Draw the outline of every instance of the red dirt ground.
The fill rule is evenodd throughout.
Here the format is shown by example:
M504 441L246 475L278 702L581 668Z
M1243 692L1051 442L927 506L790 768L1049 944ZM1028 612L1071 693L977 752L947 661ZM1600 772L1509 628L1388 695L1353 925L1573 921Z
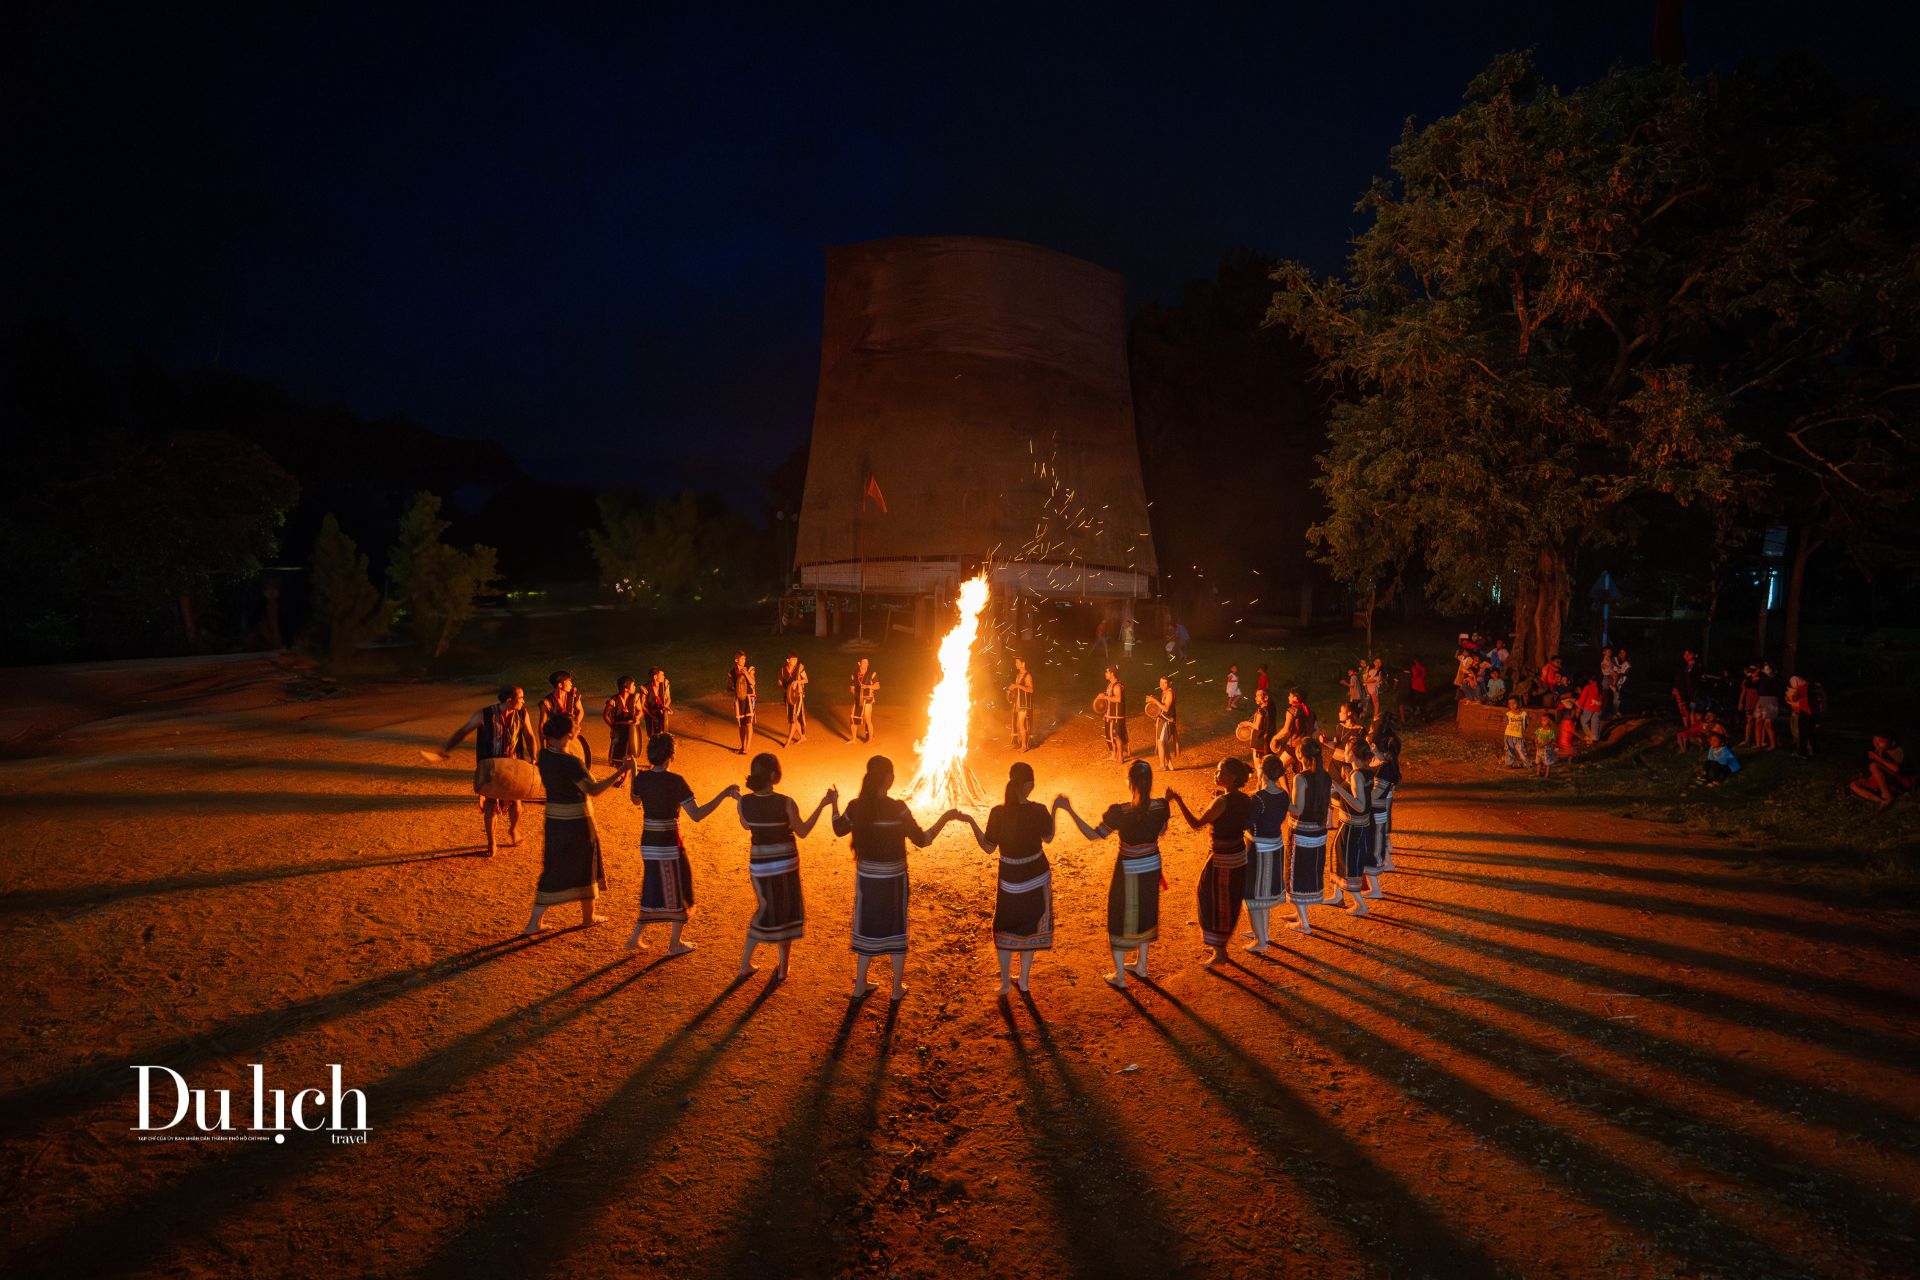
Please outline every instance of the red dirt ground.
M1153 982L1121 996L1104 986L1104 897L1113 850L1064 833L1055 844L1058 949L1036 963L1033 999L997 1004L990 932L993 864L957 829L915 859L910 997L848 1004L851 855L822 829L802 846L810 925L787 985L729 984L751 903L744 838L726 806L688 835L699 900L687 958L621 952L639 894L638 814L615 792L598 803L612 881L605 926L517 941L539 866L537 819L519 848L481 860L466 762L435 767L419 755L484 699L482 692L425 684L306 703L266 665L178 687L175 701L25 718L68 730L45 755L0 763L0 928L7 970L0 1111L9 1275L973 1275L1806 1275L1914 1274L1914 1204L1920 1196L1920 1006L1913 912L1876 908L1747 851L1679 842L1661 827L1548 806L1490 765L1436 765L1411 741L1388 898L1368 920L1321 909L1314 934L1215 974L1204 969L1192 902L1205 836L1175 834ZM136 1142L132 1063L161 1063L242 1098L253 1061L281 1088L322 1084L333 1061L371 1100L367 1145ZM1065 789L1090 813L1123 792L1087 721L1072 722L1033 752L1043 797ZM831 714L788 759L785 789L809 808L829 780L851 795L867 750L839 742ZM681 765L703 798L742 773L720 720L690 713ZM1204 798L1220 738L1192 747L1174 785ZM908 767L914 726L897 714L877 745ZM1008 752L996 741L975 752L980 776L1002 778Z

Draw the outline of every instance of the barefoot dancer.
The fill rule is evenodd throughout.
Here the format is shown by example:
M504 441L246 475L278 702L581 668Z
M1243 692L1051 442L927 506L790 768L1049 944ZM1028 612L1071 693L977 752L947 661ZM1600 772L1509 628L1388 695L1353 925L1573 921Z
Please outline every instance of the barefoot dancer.
M999 995L1009 994L1012 954L1020 953L1019 990L1028 993L1032 961L1037 950L1051 950L1053 931L1051 869L1043 846L1056 835L1052 812L1030 798L1036 781L1030 764L1018 760L1010 766L1003 804L992 808L984 831L966 814L959 819L971 828L982 851L1000 853L993 929L1001 979Z
M1371 809L1372 779L1367 763L1370 750L1364 738L1355 742L1353 762L1345 786L1336 780L1330 785L1330 797L1342 814L1335 841L1335 855L1337 883L1333 903L1337 906L1342 899L1341 888L1353 894L1352 914L1364 917L1370 910L1363 892L1368 886L1367 870L1372 858L1374 826Z
M1247 832L1248 855L1245 885L1246 905L1255 940L1247 949L1256 954L1266 954L1270 945L1270 911L1284 901L1286 894L1286 825L1291 798L1283 785L1284 765L1279 755L1270 753L1261 760L1262 786L1250 797ZM1304 908L1300 911L1304 927Z
M918 849L928 846L947 822L962 815L949 809L930 830L922 830L907 804L887 794L894 781L894 766L888 757L876 756L869 759L859 793L842 814L835 798L833 828L836 835L850 835L857 866L851 947L857 958L852 999L862 999L875 988L866 979L873 956L891 957L893 1002L905 996L904 970L908 941L908 881L906 843L910 840Z
M1372 812L1373 830L1366 871L1371 886L1361 895L1369 900L1384 897L1383 875L1394 868L1391 855L1390 832L1392 801L1400 778L1397 751L1384 740L1392 735L1376 732L1373 741L1373 754L1369 761L1372 788L1370 807Z
M694 823L701 821L722 802L739 795L739 787L731 785L700 806L683 776L669 770L676 749L672 734L661 734L649 740L646 750L650 768L632 774L631 800L643 810L643 829L640 852L644 864L639 916L625 947L630 951L643 949L643 931L648 924L663 922L670 924L668 956L689 953L695 946L680 939L694 902L690 863L679 830L679 815L683 810Z
M619 769L597 782L592 779L589 767L567 749L578 728L565 717L554 717L543 724L543 747L536 762L546 793L542 866L532 913L523 932L529 936L540 931L545 910L556 903L580 900L583 927L601 922L594 910L594 901L607 884L600 844L589 799L624 781L630 767Z
M1332 779L1323 766L1319 740L1308 738L1297 745L1303 768L1293 779L1292 798L1285 830L1288 896L1299 918L1291 927L1304 934L1311 932L1305 906L1325 902L1327 826L1331 800Z
M607 758L609 765L617 768L638 757L638 727L641 714L641 702L636 682L632 677L622 676L618 681L616 694L604 702L603 719L610 728L610 744Z
M873 736L875 703L879 684L877 673L871 670L868 657L861 657L857 661L850 683L851 707L848 741L860 740L870 742Z
M670 732L669 720L672 704L672 698L670 682L661 668L655 667L650 669L648 683L642 694L641 703L646 735L650 739Z
M797 842L808 835L829 803L837 799L837 788L830 787L804 822L793 799L772 790L783 777L778 758L769 752L754 756L747 780L748 793L739 797L736 813L741 826L750 834L749 869L757 905L748 929L737 976L744 978L756 969L751 960L758 944L771 942L779 948L775 981L787 978L791 943L804 935L804 911Z
M1125 990L1127 969L1143 979L1147 977L1148 948L1157 937L1159 895L1163 880L1158 839L1166 828L1171 814L1165 801L1152 799L1152 767L1145 759L1132 762L1127 773L1132 802L1108 807L1098 828L1090 826L1076 813L1066 795L1056 797L1053 808L1066 811L1087 839L1096 841L1118 833L1119 849L1109 889L1108 927L1115 968L1105 979L1114 988ZM1123 963L1127 951L1137 952L1135 964Z
M748 665L744 651L736 651L725 681L729 694L733 701L739 734L738 754L745 755L752 739L757 693L754 668Z
M1129 753L1124 687L1117 667L1110 666L1105 669L1106 688L1100 698L1106 739L1109 744L1114 762L1124 762Z
M445 761L468 734L476 734L476 767L474 783L476 794L487 785L495 766L489 762L505 759L526 759L537 751L524 703L524 691L518 686L501 686L496 703L480 708L452 735L438 752L427 752L428 758ZM521 800L498 800L483 796L479 802L489 858L496 853L495 815L504 811L509 823L507 846L517 845L517 830L522 812Z
M590 745L580 734L584 719L584 697L575 686L570 671L558 670L549 675L550 692L539 704L540 721L543 727L556 718L566 718L573 727L565 748L579 757L591 768L592 758Z
M1024 659L1015 657L1015 675L1006 690L1012 715L1012 744L1016 749L1024 752L1031 748L1031 704L1034 691L1033 677Z
M805 705L805 689L809 679L806 669L796 654L789 652L778 674L778 682L783 694L787 712L788 730L786 746L805 741L807 728Z
M1198 913L1204 943L1213 950L1208 965L1223 965L1228 959L1226 950L1238 926L1245 891L1247 858L1245 838L1251 802L1244 789L1252 774L1246 762L1234 756L1221 760L1215 771L1216 797L1204 814L1196 817L1178 793L1169 787L1166 799L1178 807L1192 830L1206 825L1211 830L1211 852L1198 884Z

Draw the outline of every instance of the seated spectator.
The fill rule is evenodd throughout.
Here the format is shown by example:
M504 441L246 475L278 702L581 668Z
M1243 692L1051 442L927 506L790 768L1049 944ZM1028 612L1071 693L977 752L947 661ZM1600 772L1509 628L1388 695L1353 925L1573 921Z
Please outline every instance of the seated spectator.
M1741 765L1727 741L1727 735L1719 730L1709 735L1707 752L1696 781L1708 787L1716 787L1740 771Z
M1914 772L1896 736L1889 735L1873 735L1867 759L1867 771L1849 784L1852 792L1861 798L1876 802L1881 809L1889 807L1901 795L1913 790L1916 785Z
M1501 705L1507 701L1507 684L1500 669L1489 666L1485 685L1484 701L1490 704Z

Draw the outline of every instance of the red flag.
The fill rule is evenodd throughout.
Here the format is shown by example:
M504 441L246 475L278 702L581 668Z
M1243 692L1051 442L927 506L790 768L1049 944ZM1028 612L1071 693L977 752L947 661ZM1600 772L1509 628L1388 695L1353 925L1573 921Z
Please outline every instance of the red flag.
M884 496L875 476L869 473L863 491L862 510L865 509L867 499L871 498L882 513L887 513L888 509Z

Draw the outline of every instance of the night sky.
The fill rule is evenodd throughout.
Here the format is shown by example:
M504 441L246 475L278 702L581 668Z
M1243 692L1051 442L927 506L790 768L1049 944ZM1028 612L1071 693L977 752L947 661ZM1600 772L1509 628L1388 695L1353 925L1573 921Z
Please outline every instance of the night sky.
M182 18L163 5L11 15L5 32L6 188L0 219L0 321L56 315L106 350L137 350L176 368L216 364L373 417L400 413L449 434L499 438L533 474L556 480L712 487L727 473L713 442L731 436L758 470L803 442L814 396L823 245L897 234L960 233L1014 237L1077 254L1126 273L1135 303L1168 298L1239 244L1333 268L1358 220L1351 207L1410 114L1421 121L1452 110L1466 81L1501 49L1528 46L1563 85L1648 57L1653 4L1417 4L1279 4L1233 11L1166 5L1143 11L900 7L890 16L825 5L833 16L629 17L538 24L464 5L436 17L229 5ZM1884 6L1692 3L1686 22L1691 67L1725 69L1744 57L1802 47L1855 83L1911 98L1912 29L1887 30Z

